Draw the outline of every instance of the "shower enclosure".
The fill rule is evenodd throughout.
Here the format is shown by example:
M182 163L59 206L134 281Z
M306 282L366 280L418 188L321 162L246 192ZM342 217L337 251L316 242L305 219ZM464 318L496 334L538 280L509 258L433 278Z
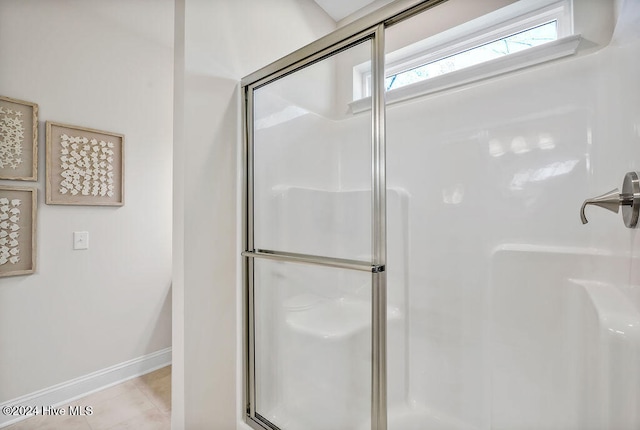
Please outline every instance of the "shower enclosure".
M615 429L640 429L640 273L637 231L625 227L620 216L588 205L588 225L580 223L582 202L621 184L626 172L640 169L640 7L635 1L599 2L600 11L583 9L588 2L541 0L469 2L453 0L396 2L244 78L246 146L245 150L246 422L256 429L320 430ZM504 58L457 70L454 56L497 40L507 46L517 22L535 29L553 22L556 40ZM606 41L598 47L588 32L578 36L576 29L586 15L602 20L589 22ZM418 67L434 63L445 74L425 79ZM395 89L411 70L415 79ZM634 199L632 183L629 208Z

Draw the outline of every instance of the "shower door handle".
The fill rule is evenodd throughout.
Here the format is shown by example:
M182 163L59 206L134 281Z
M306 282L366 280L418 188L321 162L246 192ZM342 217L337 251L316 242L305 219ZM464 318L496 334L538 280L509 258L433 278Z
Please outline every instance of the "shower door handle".
M582 223L586 224L588 221L585 214L585 210L588 205L600 206L613 212L618 213L621 206L624 224L629 228L637 228L640 211L640 180L637 172L628 172L625 176L621 193L617 188L599 196L585 200L581 207L580 214Z

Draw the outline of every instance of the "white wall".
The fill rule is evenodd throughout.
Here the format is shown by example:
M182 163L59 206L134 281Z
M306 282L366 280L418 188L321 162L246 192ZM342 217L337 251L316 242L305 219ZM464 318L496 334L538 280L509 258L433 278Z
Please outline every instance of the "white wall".
M108 2L95 0L5 0L0 3L0 94L39 103L39 182L0 181L4 185L36 186L39 192L37 272L33 275L0 279L0 403L171 346L171 228L173 5L172 0L117 0ZM125 134L125 206L119 207L48 206L44 204L45 186L45 120L57 121ZM85 230L90 233L90 250L72 251L72 231Z
M174 429L234 429L242 414L238 400L240 371L237 364L239 359L240 320L238 295L240 290L239 246L239 159L241 143L239 109L239 82L242 77L333 30L336 24L311 0L244 0L234 1L176 0L175 134L174 139L174 287L173 341L174 347L173 370L174 374L172 421Z

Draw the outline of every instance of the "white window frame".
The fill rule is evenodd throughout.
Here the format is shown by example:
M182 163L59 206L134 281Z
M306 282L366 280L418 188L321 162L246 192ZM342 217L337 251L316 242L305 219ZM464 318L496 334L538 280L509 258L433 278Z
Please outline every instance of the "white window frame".
M573 35L572 0L521 0L510 5L396 51L386 54L385 78L468 50L553 21L557 22L557 40L472 66L387 91L387 103L392 103L494 76L576 53L580 39L580 35ZM354 113L367 110L371 79L371 70L369 62L354 66L353 95L354 101L349 105Z

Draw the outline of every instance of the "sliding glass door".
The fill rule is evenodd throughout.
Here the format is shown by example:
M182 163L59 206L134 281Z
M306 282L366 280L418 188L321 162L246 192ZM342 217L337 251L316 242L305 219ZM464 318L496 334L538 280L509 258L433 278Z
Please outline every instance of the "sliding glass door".
M376 52L376 29L342 42L246 87L248 133L247 144L247 235L246 240L248 323L248 422L257 428L320 430L370 428L378 420L380 397L371 393L380 392L381 368L379 349L384 335L371 321L379 318L380 301L384 302L384 254L380 252L384 209L384 190L375 172L381 161L376 128L381 119L372 108L371 80L361 82L356 89L353 84L353 68L372 70L372 59ZM357 113L353 111L354 91L356 96L368 94L368 106Z

